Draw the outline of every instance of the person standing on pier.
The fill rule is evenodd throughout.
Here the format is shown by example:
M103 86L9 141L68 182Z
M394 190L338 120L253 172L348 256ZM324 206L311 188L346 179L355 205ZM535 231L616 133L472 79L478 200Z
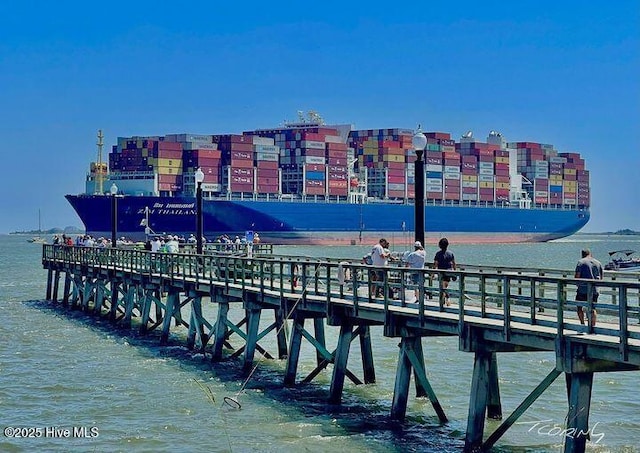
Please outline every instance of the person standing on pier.
M438 244L440 249L436 254L434 258L434 268L438 269L455 270L456 268L456 264L454 254L448 250L449 243L447 238L441 238ZM450 306L449 295L446 290L452 277L442 273L442 287L446 305Z
M406 262L407 267L414 269L423 269L425 262L425 252L423 247L420 241L416 241L414 244L414 248L415 250L407 255ZM411 279L412 283L416 286L414 291L416 302L418 301L419 293L419 286L421 279L421 274L417 272L411 274Z
M586 248L581 251L582 258L578 261L575 271L575 278L598 280L602 280L603 276L603 269L601 264L597 259L593 258L590 249ZM589 283L580 283L577 288L576 301L588 301ZM581 324L585 324L585 314L582 306L577 306L577 313ZM591 291L591 300L594 304L597 302L599 294L594 284ZM596 321L596 311L594 307L591 316L591 325L595 327Z
M388 251L389 243L385 238L381 238L378 244L374 245L372 249L371 256L373 266L382 267L387 266L390 255ZM383 297L383 284L375 282L383 282L384 278L384 271L380 270L375 270L370 272L370 279L372 283L370 286L370 293L371 297Z

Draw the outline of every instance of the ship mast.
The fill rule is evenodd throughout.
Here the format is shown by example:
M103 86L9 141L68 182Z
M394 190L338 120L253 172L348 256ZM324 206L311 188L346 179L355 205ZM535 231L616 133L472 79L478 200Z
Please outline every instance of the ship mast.
M102 130L99 130L97 136L98 140L97 145L98 149L96 175L96 185L95 191L98 195L103 193L103 187L104 177L102 165L103 138Z

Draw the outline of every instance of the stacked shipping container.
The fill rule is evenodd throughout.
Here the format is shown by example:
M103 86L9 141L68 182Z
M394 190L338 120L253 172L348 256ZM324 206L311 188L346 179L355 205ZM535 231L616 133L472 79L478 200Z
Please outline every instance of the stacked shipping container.
M414 198L414 168L415 154L411 144L413 131L406 129L375 129L350 131L348 138L341 136L337 127L310 126L218 135L173 134L163 136L119 138L108 158L111 173L151 175L157 179L157 189L160 194L180 194L191 195L194 188L193 175L198 167L205 173L203 189L213 194L229 193L258 194L288 194L339 197L347 196L351 185L348 161L355 151L358 168L367 170L368 196L396 199ZM579 153L558 153L553 146L534 142L495 142L496 134L489 136L489 143L477 141L470 136L464 136L457 144L447 132L428 132L425 153L425 196L427 200L450 202L505 202L510 200L511 177L517 171L532 184L524 187L536 204L586 207L590 205L589 174ZM510 168L510 155L517 157L517 168ZM91 172L99 172L95 164Z

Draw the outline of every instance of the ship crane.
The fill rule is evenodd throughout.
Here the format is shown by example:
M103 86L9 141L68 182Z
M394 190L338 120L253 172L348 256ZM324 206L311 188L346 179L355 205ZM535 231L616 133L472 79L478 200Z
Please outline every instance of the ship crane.
M366 203L367 197L367 189L366 172L362 172L360 175L356 175L355 168L356 159L353 159L348 162L349 198L349 203L358 204Z

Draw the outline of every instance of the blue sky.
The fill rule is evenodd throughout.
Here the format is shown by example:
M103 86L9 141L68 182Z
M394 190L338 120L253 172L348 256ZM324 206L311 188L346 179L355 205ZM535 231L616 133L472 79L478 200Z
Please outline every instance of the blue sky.
M63 195L82 192L90 160L96 160L96 130L103 129L108 150L118 136L177 133L232 133L273 126L295 119L297 110L317 110L330 123L352 123L358 128L412 128L420 122L424 129L451 132L456 139L469 129L481 139L491 130L498 130L510 141L535 141L554 144L559 150L581 152L591 173L592 219L583 231L596 232L630 228L640 231L640 5L637 0L601 1L550 1L362 2L150 2L53 2L49 1L0 2L0 145L3 163L0 232L36 228L40 208L44 228L81 224Z

